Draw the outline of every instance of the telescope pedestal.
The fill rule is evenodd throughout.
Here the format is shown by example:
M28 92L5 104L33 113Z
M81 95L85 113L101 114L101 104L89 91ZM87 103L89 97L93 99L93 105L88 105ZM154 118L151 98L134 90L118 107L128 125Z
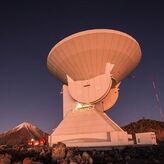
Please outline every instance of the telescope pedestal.
M69 111L67 114L58 126L50 136L49 138L49 142L50 146L58 142L62 142L66 144L67 146L74 147L78 146L79 147L96 147L101 146L128 145L134 143L131 141L130 143L129 138L131 139L131 135L129 135L124 131L105 114L105 113L92 108L85 108L79 110Z

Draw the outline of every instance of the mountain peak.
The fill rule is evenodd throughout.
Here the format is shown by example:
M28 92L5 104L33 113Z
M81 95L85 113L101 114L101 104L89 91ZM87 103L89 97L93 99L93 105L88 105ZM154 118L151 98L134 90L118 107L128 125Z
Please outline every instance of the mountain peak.
M20 124L14 128L6 132L1 135L0 136L0 144L7 144L11 145L24 143L27 144L28 140L30 140L32 138L39 140L39 139L44 138L47 140L48 136L48 134L44 132L37 127L33 125L32 124L27 122L24 122Z
M19 126L31 126L33 124L26 122L24 122L18 125Z
M15 129L19 130L23 128L31 128L31 127L35 128L35 126L30 123L26 122L24 122L20 124L13 129Z

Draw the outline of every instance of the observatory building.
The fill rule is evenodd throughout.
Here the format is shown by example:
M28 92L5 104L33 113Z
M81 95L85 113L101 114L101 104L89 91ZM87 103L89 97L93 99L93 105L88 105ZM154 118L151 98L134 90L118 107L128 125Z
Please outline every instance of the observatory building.
M50 72L63 83L63 119L56 129L52 133L49 138L49 144L52 145L60 141L64 143L68 146L75 146L86 147L99 146L122 145L132 144L131 140L132 136L123 131L118 125L107 116L105 112L111 108L117 101L119 94L119 86L121 81L134 70L140 61L141 57L141 50L139 45L136 40L127 34L118 31L106 29L97 29L93 30L89 30L80 32L69 36L62 40L53 47L48 56L47 65Z

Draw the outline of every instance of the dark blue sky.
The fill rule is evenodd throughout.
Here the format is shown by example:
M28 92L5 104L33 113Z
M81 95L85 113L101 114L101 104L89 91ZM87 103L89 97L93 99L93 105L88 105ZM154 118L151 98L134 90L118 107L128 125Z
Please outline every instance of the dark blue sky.
M164 65L164 13L162 1L147 2L139 1L115 1L104 0L98 1L80 0L74 2L70 0L65 1L51 1L29 0L25 1L11 0L2 0L0 3L0 132L6 131L20 123L25 121L30 122L47 132L51 132L62 119L62 95L60 95L61 83L57 80L47 71L46 60L48 54L51 48L59 41L69 35L84 30L98 28L106 28L119 30L127 33L133 36L140 44L143 56L140 64L133 73L136 78L127 77L121 84L120 89L120 95L116 105L112 109L107 112L113 120L121 126L144 117L159 120L161 119L152 84L152 80L155 80L162 108L164 111Z

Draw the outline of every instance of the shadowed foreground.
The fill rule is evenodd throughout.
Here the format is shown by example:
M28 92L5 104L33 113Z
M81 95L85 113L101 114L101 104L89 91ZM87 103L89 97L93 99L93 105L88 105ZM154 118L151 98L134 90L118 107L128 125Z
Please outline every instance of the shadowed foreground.
M143 147L133 147L117 148L113 148L110 150L92 150L84 151L77 148L70 148L66 147L63 143L57 143L59 144L53 146L53 148L50 148L46 146L42 147L37 147L17 146L13 147L5 146L0 146L0 164L11 164L9 163L16 164L53 164L57 163L66 164L72 163L70 164L93 164L91 163L100 164L116 164L114 163L129 164L150 163L150 164L155 163L163 163L164 161L164 145L160 145Z

